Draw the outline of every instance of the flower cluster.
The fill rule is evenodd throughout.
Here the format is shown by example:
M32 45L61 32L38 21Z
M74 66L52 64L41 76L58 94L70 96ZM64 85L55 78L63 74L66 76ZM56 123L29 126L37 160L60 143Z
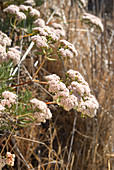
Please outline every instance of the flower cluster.
M9 48L8 53L7 51L7 55L8 59L12 59L15 64L18 64L20 60L21 54L21 53L18 49L16 45L15 47Z
M4 13L5 12L12 14L15 14L16 16L17 21L18 20L22 20L26 19L26 15L24 13L20 12L19 11L19 7L16 5L9 5L8 7L4 9Z
M24 12L29 11L30 16L32 17L36 16L34 17L39 17L40 16L40 12L36 9L32 8L31 6L21 5L20 6L14 5L9 5L8 7L4 9L4 13L5 12L15 15L17 20L25 20L26 19L26 15L22 12L19 11L26 11Z
M19 7L20 12L21 11L29 11L31 8L31 6L21 5Z
M47 40L48 44L54 43L58 41L61 36L65 36L65 32L63 28L60 24L53 23L52 26L52 27L45 25L45 21L43 19L39 18L38 19L34 21L34 24L38 27L33 28L33 32L36 34L37 34L42 37L43 36L45 36Z
M45 27L45 21L43 19L39 18L33 22L36 26L41 27Z
M49 87L49 91L55 94L53 97L54 101L55 99L59 105L63 106L66 111L68 111L72 109L73 108L77 107L77 99L74 95L70 95L69 89L68 89L64 83L60 81L60 77L56 76L58 75L52 74L54 75L50 75L45 77L48 82Z
M11 44L11 39L4 33L0 31L0 62L2 62L6 60L7 59L6 46L10 46Z
M29 13L31 17L37 16L35 17L40 17L40 12L38 10L31 7L30 9L30 13Z
M14 166L15 156L15 154L11 154L10 152L7 152L6 156L7 160L6 159L6 164L10 166Z
M88 13L84 13L83 18L82 16L82 20L87 24L90 24L95 25L100 28L100 29L103 33L104 29L103 24L102 25L101 19L93 15Z
M75 55L77 56L77 52L73 44L72 44L65 40L60 40L60 47L58 51L58 55L64 59L64 58L68 57L69 58L73 58L74 54Z
M98 110L99 105L96 99L92 94L91 96L90 89L88 84L84 79L83 77L78 71L70 70L67 73L67 84L71 84L67 86L62 82L60 81L60 77L59 77L56 75L55 74L51 75L45 77L48 82L49 87L49 91L53 93L53 99L67 111L72 110L70 109L75 109L80 112L84 115L89 115L87 116L93 117L96 113L97 108Z
M6 34L0 31L0 44L3 46L10 46L11 45L11 41L12 41Z
M3 105L3 107L6 106L7 104L8 108L11 108L12 104L15 104L16 102L17 95L12 92L6 91L5 90L2 94L2 95L4 99L2 99L0 104L1 106L1 108L4 110L4 108L2 108Z
M34 113L34 118L38 119L39 122L44 122L45 124L46 120L46 119L50 119L52 116L52 114L49 108L48 109L46 103L44 103L44 102L39 100L35 98L29 101L32 103L33 107L33 109L37 109L39 110Z
M62 26L63 25L61 25L57 23L52 23L52 26L55 30L55 32L58 37L63 36L61 37L65 37L65 32Z
M34 32L39 34L41 37L42 35L46 37L49 43L58 41L59 39L59 37L57 36L54 28L47 26L43 26L45 27L37 27L33 28L33 30Z
M7 57L6 48L7 47L5 47L0 44L0 62L1 62L5 61Z
M32 35L31 40L35 42L37 47L40 48L48 48L49 47L47 41L46 37L44 36L39 36L38 34L33 36Z
M25 4L29 5L34 6L35 4L34 0L28 0L24 1L24 3Z
M0 116L2 112L3 111L5 110L5 107L0 104Z

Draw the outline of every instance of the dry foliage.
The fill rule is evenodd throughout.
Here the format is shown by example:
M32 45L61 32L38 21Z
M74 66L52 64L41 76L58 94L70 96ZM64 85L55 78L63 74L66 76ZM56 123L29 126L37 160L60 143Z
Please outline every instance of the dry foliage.
M74 44L78 52L78 57L69 60L65 60L64 64L67 70L71 68L80 72L89 84L92 92L98 100L100 105L99 110L94 118L84 118L78 113L72 151L68 170L102 170L106 169L111 170L112 164L112 158L109 156L112 152L112 130L113 110L112 111L113 92L113 31L112 27L108 26L105 16L102 20L104 24L104 32L102 33L94 27L91 28L81 22L80 17L83 15L84 9L79 8L79 2L69 1L70 0L60 1L54 1L46 1L39 7L41 14L41 18L48 22L49 25L54 22L61 23L66 32L66 40ZM63 108L53 104L48 104L53 114L52 120L47 121L45 124L38 125L35 123L26 128L21 128L16 131L16 134L12 134L8 141L9 134L2 135L0 138L0 146L1 150L5 146L4 153L9 150L15 153L16 156L15 167L9 167L9 169L19 169L26 170L24 169L39 170L65 170L68 162L68 156L73 125L75 115L73 109L69 112L64 111ZM29 57L24 62L27 72L22 67L20 74L20 84L29 81L28 71L32 76L37 69L33 64L38 60L39 61L38 65L39 67L42 61L42 57L31 52ZM55 61L49 61L45 63L38 73L40 81L48 73L55 73L64 78L64 69L60 60L55 56L53 57L58 59ZM19 91L24 91L27 89L32 91L32 96L37 97L43 101L51 101L52 97L48 95L40 85L36 83L30 83L19 87ZM61 15L59 18L53 14L58 11ZM16 43L16 36L14 34L14 43ZM28 37L24 39L28 41ZM52 14L50 9L53 9ZM7 169L7 166L2 169Z

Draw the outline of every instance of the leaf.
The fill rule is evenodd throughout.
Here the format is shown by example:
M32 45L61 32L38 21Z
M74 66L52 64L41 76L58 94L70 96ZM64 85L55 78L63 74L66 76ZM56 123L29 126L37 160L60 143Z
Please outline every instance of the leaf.
M52 58L46 57L46 59L48 59L50 61L56 61L58 59L54 59Z

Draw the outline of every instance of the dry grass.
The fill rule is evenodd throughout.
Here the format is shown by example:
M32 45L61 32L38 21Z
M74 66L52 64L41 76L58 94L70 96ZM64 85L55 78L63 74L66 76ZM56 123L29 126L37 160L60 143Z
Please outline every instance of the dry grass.
M40 9L42 13L42 17L46 20L48 20L50 15L49 8L53 7L57 7L62 14L61 20L63 20L62 24L67 32L66 38L68 41L74 44L78 52L78 56L72 60L66 60L64 64L65 64L66 69L72 68L72 69L80 71L90 85L92 93L96 96L99 102L100 106L96 116L93 118L82 118L79 112L77 118L76 127L73 145L69 167L69 170L105 170L103 169L111 170L112 166L112 160L109 156L112 151L112 129L111 125L113 118L112 102L113 98L113 80L112 74L113 64L112 66L113 58L113 44L112 39L113 29L108 27L106 20L103 17L103 21L105 24L105 32L101 33L95 29L90 29L85 25L80 22L80 17L83 13L76 3L69 5L67 0L65 0L62 8L61 1L55 1L45 2ZM49 106L53 114L53 117L51 121L47 121L46 124L37 125L37 123L33 124L26 128L18 130L15 135L12 135L7 144L5 148L4 153L8 150L13 151L16 155L15 167L9 169L20 169L24 170L28 169L35 170L64 170L66 169L73 124L74 118L74 111L67 112L63 110L64 109L56 105L50 104ZM59 59L55 62L54 60L53 62L49 61L43 66L39 73L39 79L40 79L49 72L50 73L55 73L62 77L64 73L63 67ZM21 89L27 88L32 91L33 96L39 96L39 99L46 100L52 100L52 98L36 84L28 84ZM0 138L0 143L2 149L7 140L7 133L6 137ZM51 21L60 22L56 17L52 17ZM23 69L20 76L27 76ZM22 82L26 81L30 78L21 78ZM42 60L39 56L35 60L39 59ZM3 169L7 169L5 166ZM65 20L70 22L65 22Z

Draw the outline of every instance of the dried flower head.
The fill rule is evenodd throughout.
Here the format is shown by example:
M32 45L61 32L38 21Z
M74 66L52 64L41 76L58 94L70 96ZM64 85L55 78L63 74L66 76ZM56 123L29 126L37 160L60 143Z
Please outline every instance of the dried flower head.
M45 27L45 21L43 19L39 18L33 22L36 26L41 27Z
M10 46L11 45L11 41L12 41L6 34L0 31L0 44L3 46Z
M15 47L9 48L9 52L8 50L7 55L8 59L12 59L15 64L18 64L20 61L21 54L19 50L17 50L17 46Z
M31 10L29 14L30 14L31 17L37 16L35 17L40 17L40 12L36 9L32 8L29 10Z
M7 165L12 166L14 166L15 156L15 154L12 154L9 152L8 151L6 155L7 159Z
M10 5L2 11L12 14L17 14L15 13L19 12L19 7L16 5Z
M83 21L87 24L91 24L95 25L100 28L100 29L103 33L104 29L103 24L102 25L101 19L93 15L88 13L84 13L83 17L82 18Z

